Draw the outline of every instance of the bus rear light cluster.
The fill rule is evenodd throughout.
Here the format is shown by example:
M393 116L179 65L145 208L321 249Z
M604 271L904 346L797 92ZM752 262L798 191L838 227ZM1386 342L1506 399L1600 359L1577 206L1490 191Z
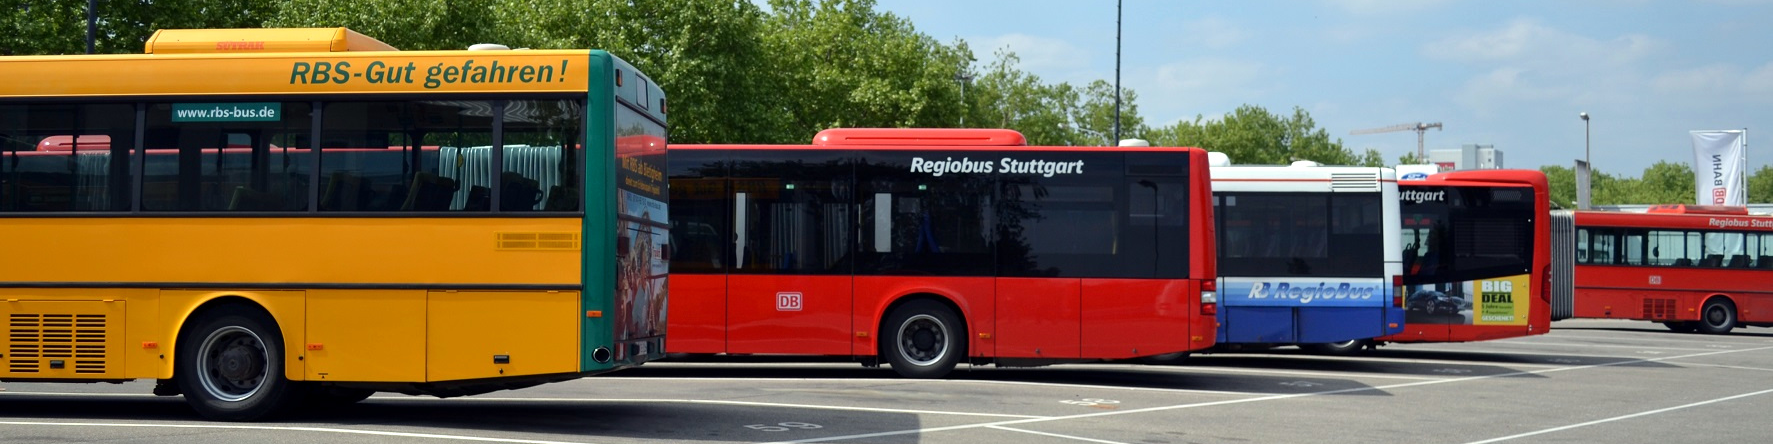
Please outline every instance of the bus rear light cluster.
M1402 275L1392 275L1393 296L1392 301L1393 307L1400 308L1404 308L1405 292Z
M1216 281L1208 280L1201 283L1201 303L1200 314L1204 316L1216 316L1217 310L1217 304Z

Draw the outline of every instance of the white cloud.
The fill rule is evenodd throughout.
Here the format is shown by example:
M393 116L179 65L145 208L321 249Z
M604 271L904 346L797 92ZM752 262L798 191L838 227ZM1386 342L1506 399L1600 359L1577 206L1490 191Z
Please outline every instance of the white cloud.
M1199 58L1177 61L1162 65L1151 71L1138 72L1129 78L1129 84L1139 84L1141 113L1152 123L1167 124L1179 119L1190 119L1196 115L1226 112L1243 103L1257 103L1272 92L1284 87L1274 68L1259 62L1246 60L1219 58Z
M1598 68L1613 67L1641 60L1668 46L1662 41L1643 34L1629 34L1605 40L1574 34L1545 25L1534 19L1521 18L1513 20L1499 29L1458 35L1426 44L1422 48L1423 54L1431 58L1477 64L1506 64L1524 66L1553 71L1590 71Z
M1734 64L1718 63L1689 69L1669 71L1655 77L1651 82L1651 86L1658 92L1674 94L1706 94L1719 95L1773 93L1773 63L1769 63L1752 70L1746 70Z
M1006 49L1016 54L1021 60L1019 67L1027 72L1040 73L1059 73L1083 71L1089 69L1091 61L1089 55L1094 51L1083 51L1077 46L1063 40L1017 33L990 37L965 39L970 42L977 42L973 52L984 61L993 59L998 49Z

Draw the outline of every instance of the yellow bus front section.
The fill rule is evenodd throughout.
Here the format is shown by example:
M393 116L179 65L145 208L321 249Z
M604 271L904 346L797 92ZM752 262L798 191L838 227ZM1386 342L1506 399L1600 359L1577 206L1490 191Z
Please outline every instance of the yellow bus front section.
M76 218L5 220L0 243L21 254L1 255L0 318L7 319L7 333L0 337L0 379L81 380L165 379L172 377L181 327L202 308L218 303L246 303L265 309L281 331L286 378L306 381L419 383L571 373L579 371L580 308L578 218L472 219ZM511 239L574 239L568 244Z

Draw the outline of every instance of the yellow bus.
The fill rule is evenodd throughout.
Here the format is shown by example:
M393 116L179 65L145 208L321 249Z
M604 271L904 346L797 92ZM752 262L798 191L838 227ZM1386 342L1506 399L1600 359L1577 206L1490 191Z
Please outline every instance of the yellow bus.
M668 221L664 175L666 101L654 81L614 55L595 50L510 50L402 51L346 28L320 29L161 30L148 41L144 55L0 56L0 315L8 320L0 340L0 381L110 382L157 379L156 395L180 394L205 418L254 421L302 405L358 401L378 391L453 397L559 381L630 367L664 356Z

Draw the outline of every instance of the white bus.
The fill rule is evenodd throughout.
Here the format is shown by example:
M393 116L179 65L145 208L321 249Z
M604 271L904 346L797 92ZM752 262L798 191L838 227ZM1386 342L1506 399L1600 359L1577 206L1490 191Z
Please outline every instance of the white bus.
M1233 166L1221 156L1213 156L1212 178L1218 246L1220 300L1218 342L1223 346L1292 345L1323 353L1350 353L1372 343L1371 338L1397 333L1403 330L1405 315L1401 290L1402 261L1398 190L1395 173L1391 168L1323 166L1305 160L1289 166Z

